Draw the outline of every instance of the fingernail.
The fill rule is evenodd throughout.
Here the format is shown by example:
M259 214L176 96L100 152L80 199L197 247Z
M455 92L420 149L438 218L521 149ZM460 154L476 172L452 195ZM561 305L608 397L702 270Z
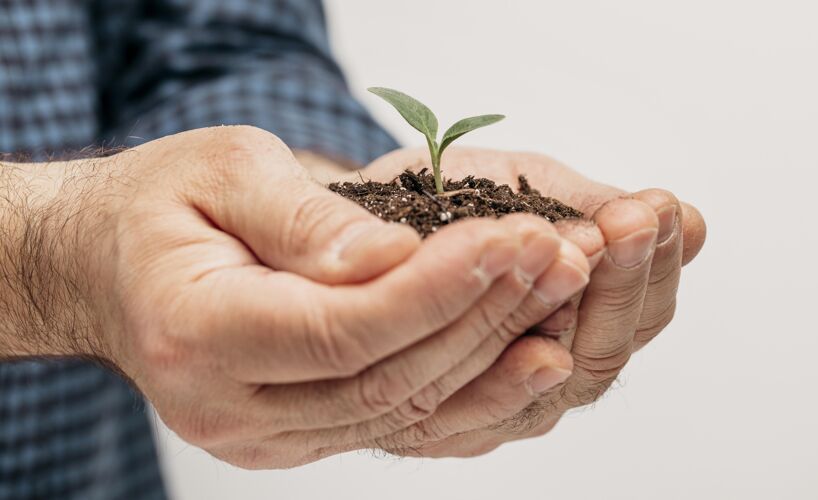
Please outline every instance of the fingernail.
M665 243L674 233L676 222L676 206L674 205L661 209L657 214L659 225L657 240L657 244Z
M553 367L547 367L539 370L530 377L528 383L532 394L537 395L541 394L559 385L567 380L571 374L571 371L566 370Z
M609 242L607 246L608 252L614 263L619 266L625 268L633 268L645 261L652 251L656 241L657 235L657 228L646 228L620 239Z
M498 277L512 268L517 262L520 252L520 248L516 241L500 241L492 244L482 255L479 267L482 274L492 279Z
M553 259L555 253L559 246L559 241L556 236L547 234L538 234L531 237L530 241L526 243L518 260L517 265L518 271L521 276L527 283L531 283L546 269Z
M561 258L554 262L545 274L538 282L532 293L546 304L553 306L557 305L565 301L585 287L589 281L589 275L582 269L578 267L572 262L563 258Z
M334 254L341 260L354 260L359 253L366 250L371 249L371 247L388 238L389 234L394 231L403 230L395 225L379 222L367 222L352 224L337 238L333 241L330 251Z

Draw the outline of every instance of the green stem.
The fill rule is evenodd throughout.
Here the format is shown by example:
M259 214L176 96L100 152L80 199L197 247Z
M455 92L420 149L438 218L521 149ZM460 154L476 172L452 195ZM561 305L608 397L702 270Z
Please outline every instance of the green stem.
M440 156L439 147L437 143L427 139L429 145L431 156L435 186L437 194L443 194L444 190L440 165Z

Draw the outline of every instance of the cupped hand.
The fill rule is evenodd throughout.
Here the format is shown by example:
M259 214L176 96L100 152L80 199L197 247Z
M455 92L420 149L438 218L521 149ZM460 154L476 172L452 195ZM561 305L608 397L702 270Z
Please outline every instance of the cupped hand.
M543 155L464 148L450 148L443 159L443 176L458 179L471 174L517 188L519 174L524 174L533 188L584 211L588 221L564 221L556 225L561 234L583 250L593 270L589 286L535 328L535 334L516 339L490 369L452 396L433 415L407 429L381 439L377 444L397 454L431 456L471 456L485 453L508 441L546 434L567 410L596 401L609 387L634 352L646 344L668 325L674 313L681 267L691 261L701 249L705 236L705 224L699 212L667 191L654 189L631 193L587 179L571 169ZM526 363L536 363L540 355L546 356L556 339L571 350L575 372L563 383L540 394L524 395L514 390L515 370L525 370ZM388 182L407 167L416 170L430 166L424 149L405 149L383 156L360 173L366 179Z
M277 137L250 127L221 127L176 134L98 161L107 180L99 184L94 244L81 252L94 282L97 352L129 377L148 398L167 425L186 440L227 461L248 468L289 467L389 438L436 414L439 406L486 370L526 329L550 316L587 283L590 267L583 251L544 220L523 215L494 220L473 220L442 229L422 245L412 229L388 224L312 181ZM541 338L510 369L518 399L529 398L563 382L571 374L571 358L565 346Z

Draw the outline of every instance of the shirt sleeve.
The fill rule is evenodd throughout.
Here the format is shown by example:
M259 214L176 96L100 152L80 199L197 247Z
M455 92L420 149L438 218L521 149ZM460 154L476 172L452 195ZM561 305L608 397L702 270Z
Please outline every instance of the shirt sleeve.
M305 149L330 157L362 165L398 146L395 140L377 124L365 108L352 97L340 68L331 54L321 0L110 0L97 4L99 63L101 90L102 138L117 144L132 145L187 129L224 124L249 124L269 130L294 149Z

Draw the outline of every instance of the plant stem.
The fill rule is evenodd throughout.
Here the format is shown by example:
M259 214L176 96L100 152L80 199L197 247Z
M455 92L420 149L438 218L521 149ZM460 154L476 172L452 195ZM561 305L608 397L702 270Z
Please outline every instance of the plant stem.
M440 166L440 153L438 144L435 141L427 140L431 155L432 164L435 183L436 193L440 195L444 193L444 191Z

